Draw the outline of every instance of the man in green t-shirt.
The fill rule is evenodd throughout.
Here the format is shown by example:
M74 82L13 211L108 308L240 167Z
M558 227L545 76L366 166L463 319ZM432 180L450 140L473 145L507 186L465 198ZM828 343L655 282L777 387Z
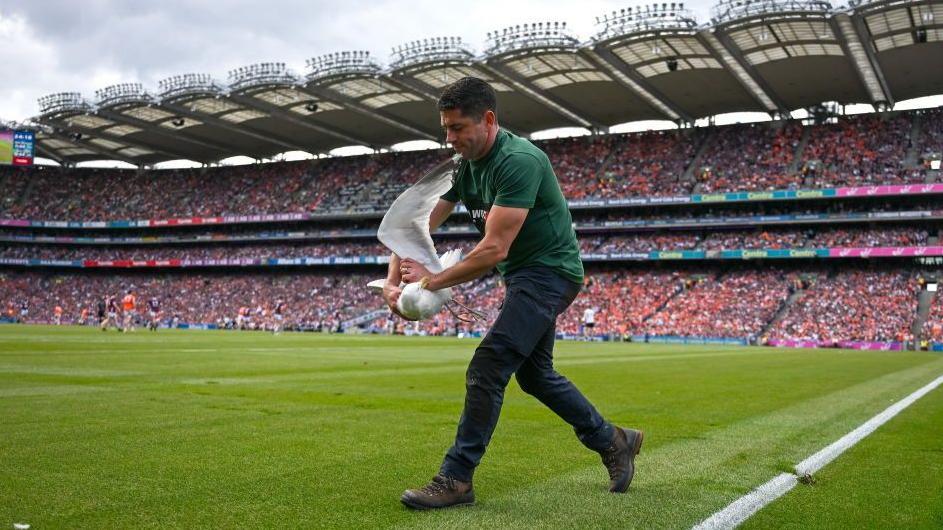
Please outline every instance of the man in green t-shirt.
M417 282L432 291L474 280L497 267L508 288L498 317L476 350L466 373L466 399L453 446L448 451L438 473L425 487L405 491L400 501L414 509L442 508L474 503L472 477L494 432L509 379L514 374L522 390L534 396L572 426L583 445L600 453L610 478L610 492L626 492L634 474L634 459L641 447L643 433L609 424L571 382L554 370L552 358L556 319L578 295L584 275L571 215L547 156L530 142L498 127L495 92L485 81L468 76L446 87L437 104L447 141L463 157L450 190L440 198L430 217L430 232L443 223L460 200L464 203L483 239L457 264L435 275L409 257L392 256L383 296L395 313L401 282Z

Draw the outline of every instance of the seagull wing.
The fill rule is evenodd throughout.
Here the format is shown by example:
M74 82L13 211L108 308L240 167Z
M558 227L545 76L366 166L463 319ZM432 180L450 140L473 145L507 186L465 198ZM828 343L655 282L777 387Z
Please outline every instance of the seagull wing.
M453 170L456 166L458 157L453 158L435 167L404 192L395 200L382 220L378 230L378 238L384 245L401 258L410 258L422 264L433 273L441 272L442 267L429 231L429 223L430 215L440 196L450 189Z

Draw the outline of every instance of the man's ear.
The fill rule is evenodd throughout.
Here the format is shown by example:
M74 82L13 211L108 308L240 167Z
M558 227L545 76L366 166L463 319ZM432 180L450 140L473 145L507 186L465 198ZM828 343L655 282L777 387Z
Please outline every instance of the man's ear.
M489 127L493 126L496 122L496 116L493 110L487 110L484 115L484 118L487 126Z

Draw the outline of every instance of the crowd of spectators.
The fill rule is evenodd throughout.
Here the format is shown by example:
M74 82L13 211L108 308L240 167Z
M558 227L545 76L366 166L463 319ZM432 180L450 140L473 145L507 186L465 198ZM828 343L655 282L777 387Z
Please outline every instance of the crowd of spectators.
M593 195L591 186L598 181L597 176L612 152L612 136L607 136L598 135L555 139L545 141L537 144L544 150L551 162L552 166L566 197L570 199L578 199Z
M537 142L549 155L568 199L690 194L697 182L699 191L709 192L846 185L863 185L918 182L924 178L919 168L906 168L915 113L903 113L893 116L870 114L838 118L837 123L803 126L797 121L611 135L595 135ZM384 210L406 186L449 156L450 150L440 149L217 168L169 170L61 169L56 168L0 169L4 192L0 198L0 214L3 218L74 220L156 219L178 217L307 212L355 212ZM914 146L922 152L932 151L943 135L939 111L923 111L920 145ZM809 135L800 160L795 160L803 130Z
M621 270L595 273L586 277L583 290L568 310L563 313L558 320L557 327L559 332L575 336L579 336L590 333L583 327L583 318L587 309L594 311L594 327L591 333L600 335L615 334L621 336L638 333L643 321L658 310L672 296L682 289L689 275L677 272Z
M305 329L332 331L358 317L379 313L375 319L349 326L367 331L424 333L429 335L480 334L487 330L496 315L504 293L503 285L496 274L453 288L453 299L483 314L484 318L473 319L460 307L454 306L455 312L471 322L461 321L446 309L427 321L413 323L392 317L379 293L365 288L368 282L382 277L384 273L300 273L278 274L269 273L151 274L73 274L0 271L0 316L28 323L52 323L56 305L63 308L63 323L97 324L97 304L105 295L120 298L131 288L138 299L138 313L143 315L146 300L155 297L161 302L162 319L165 323L214 324L222 328L235 325L240 307L248 309L254 326L270 326L272 311L278 301L286 303L285 324L288 329ZM25 305L27 313L21 316L21 309ZM84 308L87 320L81 322Z
M920 246L927 244L929 232L925 227L913 226L893 226L889 227L857 228L839 227L795 228L759 228L743 230L735 230L651 232L628 233L613 235L580 236L580 244L582 253L608 253L690 250L784 249L801 248L846 247Z
M844 270L830 275L820 274L792 305L787 308L783 316L769 332L768 337L774 339L791 339L825 341L851 340L870 341L899 341L912 340L911 328L916 315L919 286L912 273L907 271Z
M0 194L0 212L3 212L15 206L22 196L31 178L33 178L34 172L31 168L14 166L0 165Z
M566 198L574 199L587 198L610 198L632 196L665 196L690 194L694 183L683 181L683 174L692 161L702 134L686 134L681 131L656 131L644 133L619 135L611 138L609 159L595 176L580 181L560 180Z
M940 161L943 157L943 108L934 108L936 109L923 110L920 117L921 123L918 153L918 164L922 174L931 167L931 162L935 160Z
M907 153L911 146L912 114L900 114L891 118L875 114L863 114L839 118L836 123L810 126L808 143L803 151L803 165L805 176L813 182L813 187L823 187L827 184L835 186L858 186L922 182L922 177L906 168L904 164Z
M819 228L810 230L810 245L818 247L876 247L899 246L919 246L926 245L929 234L927 229L919 227L883 227L879 229L864 227L835 228L825 229Z
M207 169L144 171L105 169L74 169L36 168L32 171L30 187L18 203L6 208L1 214L8 218L76 220L98 221L103 220L150 218L155 219L188 216L211 216L229 214L277 213L290 203L293 193L305 185L309 176L309 162L284 163ZM254 192L255 188L277 192L266 195Z
M660 250L686 250L695 249L702 240L702 235L695 232L685 232L669 233L658 232L654 233L645 233L614 235L604 235L592 237L579 237L581 252L587 254L600 253L646 252Z
M787 189L799 187L801 180L791 169L802 134L802 128L799 122L789 121L777 126L766 124L748 124L720 127L711 138L698 162L697 175L701 193L710 193L720 191L745 191Z
M755 338L771 320L788 296L792 279L774 270L759 271L739 271L689 280L682 291L657 312L644 321L636 333L647 335L671 335L691 337Z
M724 218L765 217L787 215L800 216L822 214L863 214L883 212L923 212L942 211L939 199L931 196L923 199L912 197L906 202L887 201L883 202L854 200L848 201L831 201L816 203L814 207L802 202L788 203L767 203L760 205L753 203L732 203L711 207L676 207L661 210L611 209L604 211L585 209L570 209L576 225L612 226L612 222L625 221L664 221L694 223L714 222Z
M943 297L938 291L932 300L927 318L924 324L922 332L924 338L928 340L943 343Z
M805 230L792 228L759 228L748 230L728 230L708 232L699 247L704 250L755 249L778 249L801 248L807 245L807 235Z
M558 333L584 335L583 318L586 308L595 311L594 334L742 338L757 339L782 309L781 318L765 333L766 338L778 339L891 341L911 339L910 328L915 319L919 286L909 271L855 269L801 274L772 269L719 271L603 270L588 273L582 293L558 321ZM366 317L357 327L363 331L455 335L483 334L497 315L504 295L503 281L495 274L452 289L454 299L482 313L485 318L467 323L446 310L425 322L409 323L391 316L378 293L365 288L367 282L382 276L382 271L370 274L347 272L274 273L270 272L184 274L179 272L104 274L0 271L0 303L6 317L19 319L22 306L29 309L21 320L32 323L52 323L55 306L62 306L64 323L78 323L85 308L88 324L95 324L96 303L107 294L118 296L133 288L140 305L153 296L161 300L164 322L232 325L240 308L248 308L258 324L265 324L277 300L287 303L286 328L332 331L354 318ZM943 328L943 303L936 300L925 328L931 337ZM795 286L805 287L793 304L783 306Z
M13 199L0 201L0 216L11 218L101 221L127 219L161 219L179 217L309 212L328 213L384 210L401 190L449 155L442 150L420 152L386 153L370 156L341 157L304 161L204 169L142 171L107 169L79 169L35 168L24 173L30 182L28 191L11 189ZM20 173L11 173L17 183L25 179Z
M97 303L102 297L111 295L121 299L128 289L133 289L139 305L138 313L143 313L145 301L153 297L160 301L164 320L168 322L176 317L180 323L222 324L235 321L239 308L246 307L260 325L269 316L277 300L287 304L286 324L295 327L321 327L335 330L340 323L383 305L379 296L364 286L375 277L362 274L330 274L320 273L286 274L253 273L237 274L71 274L19 272L0 272L0 301L6 305L5 313L12 309L14 318L20 318L21 306L26 305L29 313L22 319L30 323L51 323L56 305L63 308L63 322L78 323L85 308L90 319L85 323L97 323Z

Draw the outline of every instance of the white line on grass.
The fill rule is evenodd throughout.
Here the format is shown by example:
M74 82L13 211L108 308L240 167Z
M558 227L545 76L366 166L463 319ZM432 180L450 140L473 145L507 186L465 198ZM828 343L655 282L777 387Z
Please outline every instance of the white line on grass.
M919 399L943 383L943 375L934 380L883 411L830 445L799 463L795 468L795 474L783 473L738 499L695 526L693 530L708 530L733 529L764 507L791 490L798 482L800 478L813 474L833 460Z

